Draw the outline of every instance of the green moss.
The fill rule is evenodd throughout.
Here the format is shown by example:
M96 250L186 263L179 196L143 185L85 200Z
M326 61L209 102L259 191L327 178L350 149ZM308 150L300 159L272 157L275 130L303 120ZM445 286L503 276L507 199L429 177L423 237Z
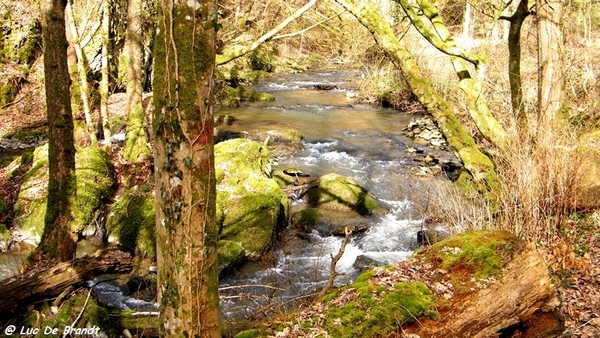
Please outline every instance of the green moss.
M523 248L524 243L513 235L505 231L469 231L462 234L450 237L433 245L430 249L421 253L427 261L439 262L441 267L453 274L455 279L464 279L465 276L473 276L476 278L482 278L497 277L506 263L518 252Z
M295 181L293 177L285 174L280 170L274 170L273 172L272 179L276 181L278 185L282 188L293 185Z
M81 314L77 323L77 328L83 328L96 326L100 328L102 332L116 334L113 330L116 323L110 318L108 310L100 305L92 296L88 299L87 294L82 293L73 296L61 304L58 311L55 316L48 311L47 306L41 308L41 312L45 314L41 316L34 311L30 311L24 323L33 327L43 328L45 327L58 328L58 332L63 333L65 326L71 326L75 320ZM42 331L35 337L56 337L56 335L44 334L43 330L39 330Z
M276 48L268 44L262 44L261 46L250 53L250 65L252 70L256 70L270 72L274 71L275 66L274 63L276 58L277 50Z
M259 331L256 329L249 329L251 330L247 330L240 332L233 337L235 338L252 338L259 337Z
M17 130L8 133L4 135L4 138L18 140L22 142L26 142L32 140L32 139L47 138L47 130L35 130L29 131Z
M378 213L382 211L381 207L369 196L367 190L362 187L359 183L349 178L336 174L333 173L322 176L319 180L319 189L309 195L310 203L328 208L342 210L350 208L362 215L366 215L374 213Z
M223 269L234 265L242 260L244 256L244 250L240 244L227 240L220 240L218 243L218 254L219 272Z
M284 218L280 215L286 212L287 197L282 192L275 180L268 178L266 172L271 156L267 149L259 143L244 139L235 139L219 143L215 147L215 160L218 179L217 194L217 216L220 227L220 239L239 244L250 257L255 257L265 251L270 244L275 230Z
M317 225L318 222L321 215L317 209L312 208L308 209L301 210L295 213L292 218L292 222L293 226L302 230L308 232Z
M260 92L252 90L247 90L242 86L235 87L237 88L229 87L225 88L226 93L224 101L224 105L231 107L238 107L240 102L245 101L260 101L267 102L274 101L276 98L272 94L264 92Z
M139 254L145 256L155 257L156 253L155 220L155 205L153 195L148 192L137 192L131 189L125 192L121 197L117 199L110 209L110 215L107 222L107 228L112 238L118 242L123 248L126 251Z
M0 106L4 106L14 101L18 92L18 88L17 85L11 82L7 82L9 83L4 83L0 84Z
M373 273L367 272L359 277L351 287L359 296L344 305L329 307L323 327L334 337L374 337L387 336L396 330L401 325L414 321L416 317L424 315L433 318L437 318L437 313L434 309L434 295L422 282L400 283L396 284L391 290L385 287L373 285L368 281Z
M77 193L74 208L75 219L71 226L74 231L80 231L94 219L95 213L113 193L114 173L110 159L104 151L94 147L78 148L76 156ZM48 145L36 148L33 154L33 160L32 167L26 175L20 189L19 196L15 208L16 213L15 224L18 228L30 233L35 239L40 237L43 231L47 193L48 169Z

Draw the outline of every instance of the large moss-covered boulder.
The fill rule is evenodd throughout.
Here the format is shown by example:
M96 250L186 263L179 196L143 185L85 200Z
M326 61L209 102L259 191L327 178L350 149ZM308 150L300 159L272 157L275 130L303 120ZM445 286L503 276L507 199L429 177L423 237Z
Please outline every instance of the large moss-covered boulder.
M287 197L281 190L276 181L272 179L274 161L266 148L257 142L245 139L235 139L219 143L215 147L215 155L217 186L217 222L219 226L219 259L222 269L244 259L256 259L270 247L277 225L283 225L287 218L287 212L288 206Z
M111 197L114 183L114 171L109 157L107 153L95 147L78 148L76 157L77 196L74 208L75 221L72 226L74 231L82 231L84 227L92 222L98 209ZM15 215L14 225L25 237L27 242L37 245L40 241L44 226L44 221L47 197L48 173L48 145L37 148L34 152L32 167L25 177L20 189L18 198L15 208Z
M110 242L117 242L122 246L123 250L140 255L150 257L155 257L156 253L155 220L155 206L154 197L149 187L146 185L139 189L129 189L115 199L115 203L111 206L107 223L107 230Z
M318 189L313 189L309 194L309 202L323 209L343 210L349 210L354 211L362 215L367 215L375 213L379 213L383 210L374 199L369 196L368 191L353 179L335 173L331 173L320 177L319 182Z

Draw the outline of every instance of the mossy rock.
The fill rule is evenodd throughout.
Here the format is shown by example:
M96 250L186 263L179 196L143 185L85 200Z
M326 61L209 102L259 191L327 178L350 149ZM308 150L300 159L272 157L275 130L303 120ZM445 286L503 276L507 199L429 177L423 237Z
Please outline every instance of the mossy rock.
M75 219L72 225L72 230L79 232L94 219L97 210L113 195L114 171L109 156L103 151L94 147L78 148L76 158L77 197L75 201L74 210ZM22 232L32 244L38 244L43 232L45 212L47 197L48 173L48 145L36 148L33 154L33 162L31 168L24 178L15 207L15 228Z
M152 257L156 256L155 214L154 195L150 192L143 192L133 189L129 189L116 199L115 203L111 205L107 225L107 230L109 234L109 241L113 241L118 243L122 246L123 250L143 256Z
M0 252L3 252L8 251L10 245L12 241L12 235L5 224L0 224ZM0 199L0 203L2 202Z
M219 143L215 147L215 155L217 186L217 216L220 233L220 242L229 244L223 246L221 256L226 257L233 262L238 261L237 256L239 252L244 252L244 259L256 259L266 252L271 244L273 237L278 226L283 226L287 217L287 197L281 190L277 182L269 177L272 173L270 165L273 161L269 152L262 144L246 139L235 139ZM233 250L232 243L240 246Z
M225 96L223 104L230 107L238 107L241 101L255 101L270 102L276 99L272 94L264 92L260 92L252 90L247 90L242 86L234 87L236 88L226 86L225 91Z
M319 185L318 189L313 189L309 194L309 202L321 208L339 210L351 210L355 211L361 215L377 214L383 212L382 208L378 204L374 199L369 196L368 191L357 182L347 177L334 173L330 173L319 178Z
M441 268L447 271L451 274L455 274L454 279L459 280L469 280L473 277L480 279L494 277L498 277L503 267L511 260L514 255L522 250L525 246L524 242L520 240L510 233L505 231L493 231L483 230L479 231L470 231L450 237L434 244L417 255L424 261L437 262Z
M312 208L301 210L295 213L292 217L291 224L292 228L298 229L303 232L311 232L315 228L319 221L321 214L319 210Z

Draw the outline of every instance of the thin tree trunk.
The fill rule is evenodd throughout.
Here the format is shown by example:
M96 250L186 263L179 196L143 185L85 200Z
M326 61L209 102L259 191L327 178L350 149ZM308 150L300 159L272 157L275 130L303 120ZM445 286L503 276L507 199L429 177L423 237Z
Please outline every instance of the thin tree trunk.
M100 108L100 112L103 132L103 136L107 146L111 147L111 135L110 124L108 114L109 83L109 74L108 53L110 21L109 0L103 0L102 23L102 77L100 85L101 104Z
M73 120L70 97L70 80L67 63L67 52L68 44L65 32L65 2L61 0L43 0L42 4L42 34L44 50L44 67L49 146L49 171L48 196L43 235L34 255L34 260L49 259L56 259L60 261L68 261L74 257L76 249L77 234L71 232L70 223L73 218L72 209L76 191L75 160L75 152L73 130Z
M66 6L66 12L70 31L73 39L72 44L75 50L77 58L77 64L76 62L80 83L81 97L85 119L86 131L94 144L96 140L93 123L91 116L91 111L89 101L89 86L87 78L86 61L80 42L80 37L75 22L72 11L72 5L69 1Z
M561 108L564 95L564 76L565 72L564 65L564 43L562 29L562 19L563 5L562 0L544 0L536 2L538 25L538 62L539 66L538 77L538 139L551 139L556 118Z
M123 152L123 158L128 162L140 162L151 157L149 143L146 134L146 124L144 111L142 105L142 52L143 48L142 33L142 0L128 0L127 27L127 39L126 43L127 57L127 124L126 129L127 131L126 140Z
M213 79L215 67L216 2L212 0L182 2L170 0L160 0L155 50L154 101L153 123L156 181L156 220L157 254L161 330L161 336L221 337L217 271L217 248L218 230L216 224L216 187L214 165L213 130Z
M457 119L448 103L434 91L428 80L423 77L416 63L410 54L395 36L390 26L379 14L370 2L364 2L360 5L356 5L349 0L335 0L354 15L373 35L380 47L384 49L401 71L411 90L436 121L449 145L462 162L482 191L486 193L496 191L499 186L499 181L494 169L494 165L490 159L478 149L473 139L463 128Z
M521 0L515 12L509 19L510 25L508 36L509 62L509 80L511 95L511 100L513 115L516 122L518 134L521 139L526 139L528 134L528 123L526 114L523 103L521 67L521 47L520 43L521 29L524 21L529 14L528 4L528 0Z

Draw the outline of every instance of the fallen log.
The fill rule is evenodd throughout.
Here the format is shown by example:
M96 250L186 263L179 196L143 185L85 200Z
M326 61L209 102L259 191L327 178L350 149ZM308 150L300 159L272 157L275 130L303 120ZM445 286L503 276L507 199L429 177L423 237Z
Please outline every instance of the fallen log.
M92 279L96 276L107 273L130 273L133 267L133 260L130 254L114 249L102 250L93 255L75 259L70 262L60 263L46 269L23 275L19 275L3 281L0 286L0 320L10 318L13 312L36 301L57 297L66 289Z

